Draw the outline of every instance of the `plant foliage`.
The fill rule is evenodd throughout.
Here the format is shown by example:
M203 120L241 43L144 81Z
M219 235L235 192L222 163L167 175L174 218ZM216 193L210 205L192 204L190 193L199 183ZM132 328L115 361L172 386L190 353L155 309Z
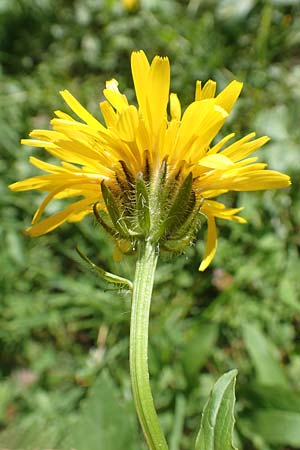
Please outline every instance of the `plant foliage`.
M168 54L172 62L172 89L180 94L182 105L192 101L195 79L216 79L220 89L233 78L246 82L244 91L233 113L236 137L253 129L272 138L263 155L272 168L290 173L293 181L293 188L279 192L228 195L228 205L246 205L244 214L248 225L224 224L219 230L219 248L211 268L202 276L197 270L205 244L201 242L175 258L161 261L158 269L151 315L149 361L153 391L161 422L173 450L189 450L194 445L202 411L215 381L221 374L234 368L238 368L236 443L240 450L282 450L300 447L300 359L299 355L300 291L299 264L300 194L299 121L300 117L299 6L298 1L164 0L141 0L136 9L126 10L121 1L1 0L0 5L0 153L1 264L0 281L0 447L15 449L50 448L65 449L67 430L77 429L78 450L86 444L80 440L85 426L90 440L92 424L87 420L89 407L99 415L99 434L104 433L109 424L117 424L121 431L119 448L135 448L136 442L129 443L129 430L135 430L128 366L128 347L130 296L124 291L111 290L76 254L76 245L104 270L132 279L134 261L129 258L115 263L110 240L90 218L79 224L67 224L49 235L34 239L26 237L23 232L41 199L35 193L13 194L7 188L8 183L38 174L26 161L32 149L21 148L18 141L32 129L46 127L53 110L65 108L57 92L67 87L96 116L105 81L116 75L127 95L133 97L128 60L132 50L142 48L151 56ZM120 400L126 410L125 419L118 406ZM106 413L100 403L110 402ZM102 400L98 404L91 396L91 392ZM36 157L44 150L36 149Z

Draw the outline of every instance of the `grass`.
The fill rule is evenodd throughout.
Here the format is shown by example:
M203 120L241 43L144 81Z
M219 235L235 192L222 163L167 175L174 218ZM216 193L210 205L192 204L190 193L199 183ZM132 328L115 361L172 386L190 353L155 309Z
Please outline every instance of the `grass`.
M0 447L12 449L49 448L87 450L142 448L132 404L128 368L129 297L108 288L76 255L75 248L78 244L95 262L113 272L132 279L134 260L113 261L111 243L90 217L80 224L67 224L50 234L33 240L22 234L41 199L36 193L13 194L6 188L9 183L37 173L27 162L30 149L20 147L19 140L33 128L46 128L53 109L64 108L57 91L66 87L96 114L105 80L116 76L128 95L133 97L128 58L133 49L142 48L151 56L164 53L170 57L172 66L172 88L186 105L193 96L195 79L216 78L219 88L235 77L245 82L244 92L227 126L238 135L255 130L272 138L263 155L273 169L285 171L293 177L293 188L284 191L231 195L227 204L245 205L244 215L248 225L220 224L218 253L211 267L203 276L197 270L204 247L201 230L197 244L175 259L162 259L157 273L150 328L150 367L156 404L172 450L192 449L203 407L214 381L226 370L238 367L236 437L239 448L246 450L281 450L300 447L299 267L300 229L299 189L300 171L299 144L299 81L300 63L298 51L300 42L299 5L294 1L279 2L251 1L237 3L230 1L142 1L136 10L126 11L118 1L84 2L10 0L1 2L0 11L1 159L0 202L1 270L0 277L2 300L0 306ZM88 425L96 415L103 427ZM35 156L43 155L43 150L36 149Z

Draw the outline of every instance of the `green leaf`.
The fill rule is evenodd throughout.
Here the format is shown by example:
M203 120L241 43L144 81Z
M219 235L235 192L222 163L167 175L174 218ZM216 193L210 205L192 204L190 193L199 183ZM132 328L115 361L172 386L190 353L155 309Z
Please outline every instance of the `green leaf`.
M255 384L250 386L249 393L250 398L258 409L273 409L282 410L290 412L295 412L300 414L300 392L297 390L284 387L276 385L277 386L268 386L259 384Z
M232 440L233 440L233 429L235 420L233 416L235 400L235 385L237 373L237 370L233 370L226 373L218 379L214 386L209 399L204 408L201 423L200 430L196 440L195 450L235 450Z
M69 440L71 447L77 450L113 450L136 449L135 439L136 435L133 417L122 407L117 399L117 391L110 377L106 374L101 374L91 388L86 399L82 403L79 418L71 430Z
M180 394L176 396L175 409L173 428L170 438L170 450L179 450L180 448L180 443L183 433L184 426L184 422L186 407L186 401L183 395L181 394Z
M272 385L287 386L288 384L285 374L279 362L277 353L273 343L264 335L256 325L247 324L243 326L243 335L245 344L254 365L259 383L267 385Z
M132 282L124 278L111 273L106 271L94 263L80 250L78 246L77 245L76 250L80 257L90 265L94 270L98 272L101 277L106 281L110 283L115 284L122 287L123 286L128 288L126 289L132 290L133 286Z
M183 348L181 359L186 372L189 377L193 377L197 375L202 367L206 363L207 359L213 350L215 344L218 336L218 325L214 323L201 323L196 323L196 326L190 327L187 331L185 339L185 344Z
M299 448L300 444L300 415L299 413L270 409L256 411L254 415L250 417L249 426L268 443L275 444L290 445Z
M0 441L1 449L18 450L28 450L46 448L57 448L58 432L56 425L53 421L50 422L44 418L40 418L36 415L30 415L23 422L19 422L9 427L4 431L0 433Z

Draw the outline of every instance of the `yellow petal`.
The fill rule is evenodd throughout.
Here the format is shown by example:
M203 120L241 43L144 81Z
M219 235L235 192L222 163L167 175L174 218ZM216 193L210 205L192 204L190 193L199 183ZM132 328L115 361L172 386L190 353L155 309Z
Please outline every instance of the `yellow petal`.
M173 120L169 122L168 127L165 134L165 138L164 145L165 149L164 156L168 155L170 159L169 160L170 164L172 159L173 161L173 155L175 148L175 144L178 131L181 122Z
M214 190L209 190L205 191L202 195L204 199L209 199L214 198L228 192L228 190L224 189L218 189Z
M76 222L80 221L87 215L92 213L92 206L88 206L88 208L84 210L80 211L76 211L69 215L67 219L68 222Z
M148 120L153 133L156 134L160 128L162 123L166 119L167 111L167 106L169 97L170 79L170 67L168 58L155 56L152 62L149 73L147 96L147 106L149 113Z
M54 173L62 172L66 172L66 169L63 168L49 163L47 163L32 156L29 158L30 163L36 167L47 172Z
M128 101L125 95L124 95L119 92L117 80L113 79L111 80L106 82L106 89L103 90L104 95L111 104L117 111L121 111L128 106Z
M230 155L234 155L236 151L238 151L242 146L253 138L254 138L256 134L257 133L253 132L236 141L231 144L226 148L222 150L222 154L230 156Z
M251 157L253 158L242 159L244 160L235 163L234 165L236 168L240 168L241 167L250 165L256 162L257 160L258 162L258 157Z
M8 186L12 191L16 192L30 190L38 189L39 190L46 190L49 186L53 185L53 175L42 175L40 176L32 177L24 180L13 183Z
M121 139L127 142L131 142L135 141L136 137L136 133L139 123L138 113L135 107L132 105L120 112L118 121L116 127L117 132Z
M215 96L216 88L216 82L212 80L208 80L204 86L203 87L201 93L201 100L205 99L212 98Z
M233 166L235 164L231 161L232 160L221 154L214 154L206 156L199 161L199 165L202 166L213 169L221 169L226 168L230 166Z
M35 129L29 133L29 136L40 140L49 140L51 143L51 141L55 143L55 140L64 138L65 137L63 133L61 133L51 130L45 130Z
M106 82L106 88L114 92L120 93L118 87L119 84L117 80L116 79L112 79L107 81Z
M209 115L214 113L215 109L214 110L215 105L213 100L207 100L200 102L194 102L189 105L186 109L184 113L182 118L178 135L178 139L177 146L183 148L189 146L191 141L198 134L198 129L202 126L203 122Z
M238 161L242 159L247 157L260 148L270 140L270 137L264 136L247 143L244 137L244 142L240 140L230 146L224 150L223 150L222 154L223 154L231 158L232 161ZM252 135L247 135L253 137L254 133L250 134Z
M143 51L139 51L137 52L133 52L131 56L131 66L136 95L141 111L145 118L147 113L147 108L146 95L148 87L148 77L150 66L147 57Z
M63 191L67 188L72 187L76 184L82 185L82 180L74 182L74 180L72 180L72 182L59 186L48 194L42 202L35 213L32 219L32 224L35 224L39 219L45 209L50 202L58 193Z
M229 134L219 141L219 142L209 149L208 153L211 154L217 153L227 142L235 136L235 133L230 133L232 134Z
M76 120L69 115L64 112L60 111L61 110L57 110L55 111L54 112L54 113L57 117L62 119L67 120L75 121Z
M64 210L36 224L31 227L26 229L26 234L27 234L32 237L36 237L47 233L53 230L59 226L64 222L66 221L69 214L68 210Z
M176 156L179 158L193 158L195 161L202 156L202 149L209 146L209 144L221 127L228 115L226 111L214 103L214 98L206 100L195 102L188 106L183 116L178 134L178 138L176 146ZM192 145L196 138L197 140L198 153L192 152Z
M111 128L116 126L117 120L117 115L116 113L108 101L104 101L100 103L100 108L106 124L106 126Z
M104 88L103 93L106 98L110 103L117 111L121 111L128 106L128 102L126 101L122 95L110 90Z
M68 133L70 133L70 138L72 138L74 131L78 131L84 133L86 137L91 136L99 140L102 136L106 138L110 135L108 130L104 127L100 130L90 126L86 124L75 121L70 121L61 119L54 118L50 122L54 129L55 130L60 132L68 136Z
M239 96L243 86L243 83L233 80L216 98L216 103L224 109L229 113L234 105L236 101Z
M60 93L64 100L75 113L81 119L89 125L97 129L102 129L104 128L102 124L91 115L72 95L68 90L62 90L64 91L60 91Z
M237 208L226 208L224 204L213 200L205 200L202 206L201 207L201 212L207 216L212 215L212 216L227 220L239 222L239 223L243 224L247 222L244 218L235 215L237 214L244 209L243 207Z
M202 85L201 81L197 80L196 82L195 95L195 101L200 101L202 97L201 92L202 88L201 90L201 85Z
M181 107L180 102L177 95L175 93L171 93L170 96L170 112L172 120L178 120L178 122L181 118Z
M27 234L33 237L36 237L48 233L56 228L66 221L72 219L76 214L84 212L91 213L92 211L91 205L97 200L96 199L87 199L81 200L69 206L62 211L53 215L34 225L26 230Z
M31 139L21 139L21 144L33 147L39 147L52 148L56 148L56 145L50 142L46 141Z
M199 271L203 271L209 266L215 255L217 246L217 234L215 220L213 216L207 216L208 226L205 255L200 265L199 270Z
M234 184L232 189L236 191L249 191L262 190L282 188L287 187L291 185L291 181L289 176L275 171L267 170L261 170L256 172L252 172L249 176L235 183Z

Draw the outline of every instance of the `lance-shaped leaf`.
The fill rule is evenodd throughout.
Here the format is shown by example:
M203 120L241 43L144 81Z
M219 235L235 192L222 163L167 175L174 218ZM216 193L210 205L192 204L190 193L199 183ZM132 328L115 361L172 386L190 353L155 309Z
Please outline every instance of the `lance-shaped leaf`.
M280 353L271 340L261 330L258 325L249 323L243 325L243 336L246 348L250 356L255 369L258 381L262 384L270 386L276 385L286 387L288 387L288 382L282 366L280 362Z
M126 287L127 289L132 290L133 288L132 282L127 279L124 278L111 273L106 271L91 261L79 248L80 247L76 247L76 250L80 257L90 265L104 280L108 282L122 287Z
M196 440L195 450L236 450L233 444L233 431L235 419L234 420L235 391L235 383L237 374L237 370L233 370L226 373L218 379L214 386L209 399L204 408L201 423L200 430Z

